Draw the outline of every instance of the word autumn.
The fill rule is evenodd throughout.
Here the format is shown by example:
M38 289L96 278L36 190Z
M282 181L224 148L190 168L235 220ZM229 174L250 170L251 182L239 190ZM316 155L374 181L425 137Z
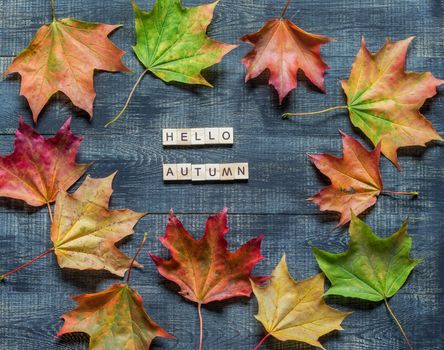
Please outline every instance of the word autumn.
M228 127L226 128L203 128L181 129L162 129L162 142L164 146L179 146L202 145L214 145L219 144L232 145L234 142L234 135L233 128Z
M248 180L249 176L249 172L248 163L230 163L226 164L163 164L163 181L225 181Z

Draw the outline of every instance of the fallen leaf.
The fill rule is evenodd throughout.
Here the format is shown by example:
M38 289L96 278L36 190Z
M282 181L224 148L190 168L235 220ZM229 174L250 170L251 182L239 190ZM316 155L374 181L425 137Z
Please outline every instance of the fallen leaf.
M265 281L268 277L251 277L252 271L255 265L263 258L260 254L260 246L263 236L252 239L243 245L234 253L227 250L228 244L224 237L228 231L227 222L227 210L225 209L219 213L208 218L204 235L200 240L195 240L185 229L171 210L166 230L166 236L159 238L163 245L171 252L172 258L165 260L150 254L160 274L180 287L180 294L187 299L197 303L200 320L200 348L202 348L202 326L201 305L215 301L219 301L241 296L251 296L252 290L250 278L259 283Z
M146 241L147 233L144 237L129 264L125 283L114 284L109 288L98 293L78 295L72 298L79 304L76 308L62 316L64 324L57 336L59 337L65 334L79 332L87 333L90 337L89 350L115 349L148 350L152 341L156 337L174 338L152 320L145 311L142 298L136 291L129 287L132 268Z
M350 229L350 238L349 247L346 252L335 254L313 247L313 252L320 267L330 281L332 286L324 295L336 295L367 300L375 302L384 301L386 307L399 328L409 349L414 350L400 322L389 305L387 299L395 295L404 284L414 268L423 259L411 259L410 254L412 239L407 233L407 221L405 221L399 230L388 238L380 238L361 220L352 214Z
M423 260L419 259L414 260L409 258L412 240L407 233L407 221L403 223L400 229L390 237L384 239L377 236L372 232L371 228L352 213L350 228L350 238L349 249L343 253L335 254L313 248L315 256L321 269L332 283L332 287L327 291L325 295L338 295L373 301L380 301L391 297L400 289L415 266Z
M228 244L224 237L228 231L227 222L227 210L225 209L219 213L208 218L204 235L201 240L195 240L185 229L175 214L171 211L166 230L166 236L160 238L161 243L170 250L172 257L169 261L150 254L161 275L179 285L181 289L180 294L193 302L204 304L214 301L219 301L238 296L250 296L252 291L249 279L253 268L263 258L260 254L260 246L263 235L250 240L233 253L227 250ZM263 277L252 278L259 282L264 281Z
M200 73L200 71L221 61L222 57L238 46L236 45L228 45L209 38L206 34L206 29L212 20L214 9L218 2L191 8L182 8L180 0L157 0L151 12L143 12L132 0L136 21L136 44L133 48L138 58L147 70L166 82L174 81L189 84L198 84L211 86Z
M281 18L268 20L259 31L243 36L241 40L256 47L246 55L242 60L247 70L246 81L257 77L264 71L268 69L270 74L269 79L269 84L273 86L277 90L279 97L280 104L288 93L297 87L297 73L300 68L307 78L322 91L325 91L324 80L324 73L329 67L323 60L320 54L321 45L326 44L332 40L325 36L309 33L303 30L287 19L283 18L286 8L285 8Z
M64 325L56 336L61 336L68 333L81 332L88 334L90 338L89 350L110 349L120 349L143 350L149 349L152 340L156 337L172 338L172 336L159 326L149 317L144 308L142 298L138 293L126 284L115 284L106 290L96 293L79 295L71 298L79 304L76 308L62 316L64 320Z
M380 145L377 145L376 149L370 152L365 149L358 141L341 131L343 147L343 157L339 158L327 154L309 155L310 159L319 170L330 179L331 185L325 188L315 196L308 198L318 205L322 211L328 210L337 212L341 214L340 220L338 226L343 225L350 221L351 215L351 210L358 215L376 203L377 197L381 192L383 187L379 166L380 156Z
M56 196L60 190L65 191L79 179L89 166L89 164L77 164L75 160L82 138L75 136L71 131L69 118L54 137L46 139L29 126L20 118L15 140L14 150L11 155L0 157L0 196L22 200L32 206L41 206L55 201Z
M211 85L201 74L202 70L219 62L229 52L238 46L222 43L212 39L206 35L206 29L212 20L214 9L219 0L213 3L190 8L182 8L180 0L156 0L151 12L141 11L137 4L132 0L135 17L136 43L133 49L138 59L146 67L135 83L124 106L116 116L105 125L105 127L112 125L122 116L128 106L137 87L149 71L165 82L178 82L188 84Z
M259 286L252 282L253 291L258 301L259 309L256 319L264 326L267 334L258 345L256 350L270 335L282 341L294 340L306 343L316 347L323 348L318 338L334 330L342 330L341 323L349 314L335 309L328 306L323 299L324 291L324 276L319 274L303 281L295 281L289 273L286 261L285 254L272 273L271 282L265 286Z
M58 194L54 213L54 220L51 226L51 239L54 245L54 250L60 267L84 270L105 270L122 277L128 269L131 260L114 245L119 241L133 233L133 228L140 218L147 213L137 213L128 209L112 210L108 209L110 197L112 193L112 182L115 174L108 177L100 179L93 179L88 176L75 193L69 194L63 191ZM142 267L137 262L135 266Z
M397 153L398 148L409 146L424 146L431 140L443 140L439 134L434 130L431 124L419 111L426 99L434 96L439 85L444 84L443 80L436 79L430 72L421 73L413 72L405 72L405 63L408 47L413 38L411 37L404 40L392 42L388 39L384 46L376 53L370 53L362 39L362 46L352 67L351 73L348 81L343 81L342 85L346 95L351 122L357 127L376 145L380 143L382 153L399 168Z
M115 72L121 71L126 72L130 70L120 61L125 52L118 48L108 39L108 35L120 26L86 22L69 19L55 19L50 23L43 26L38 30L36 35L27 48L22 51L14 60L5 73L5 76L14 73L21 74L21 89L20 94L26 97L32 111L35 123L41 111L51 97L59 91L68 96L74 105L86 111L92 118L93 112L93 103L96 95L93 82L94 70L99 70Z

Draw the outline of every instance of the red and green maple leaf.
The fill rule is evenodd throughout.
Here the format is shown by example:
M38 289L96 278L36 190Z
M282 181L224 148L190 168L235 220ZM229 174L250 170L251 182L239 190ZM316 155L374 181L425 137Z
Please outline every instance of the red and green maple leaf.
M353 64L349 79L341 83L347 98L347 105L331 107L317 112L289 113L284 113L283 117L313 115L340 109L347 109L353 125L360 129L372 142L375 146L380 143L382 153L399 169L400 167L397 152L399 148L411 146L425 146L429 142L435 140L442 141L442 138L420 111L427 98L433 97L437 92L437 87L444 83L444 80L437 79L429 72L413 72L405 71L406 56L409 45L413 38L411 37L404 40L394 41L387 40L384 46L377 53L371 53L367 48L364 40Z
M142 298L138 292L130 287L129 283L132 267L146 240L146 233L135 255L129 264L125 283L118 283L100 292L75 296L71 298L78 303L77 307L62 316L64 324L56 336L60 337L65 334L79 332L87 333L90 337L89 350L116 349L147 350L155 337L174 338L150 318L144 308Z
M409 146L425 146L427 142L434 140L443 140L439 134L434 130L431 123L421 114L420 110L426 99L434 96L438 86L444 83L444 81L436 78L429 72L422 73L405 71L405 64L408 47L413 37L404 40L392 42L388 39L384 46L378 52L373 54L366 48L364 40L355 61L348 81L343 81L342 86L347 97L347 101L351 122L362 131L376 145L381 142L381 152L399 168L397 153L398 148Z

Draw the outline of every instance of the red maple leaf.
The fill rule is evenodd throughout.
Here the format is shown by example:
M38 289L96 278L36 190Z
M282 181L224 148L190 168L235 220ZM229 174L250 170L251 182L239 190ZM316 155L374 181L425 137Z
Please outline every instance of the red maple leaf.
M46 139L28 125L20 118L15 140L14 152L10 155L0 157L0 196L22 200L33 206L40 206L54 202L57 194L60 190L66 191L80 178L89 166L89 164L77 164L75 160L82 138L74 135L70 128L70 118L61 128L54 137Z
M243 245L234 253L227 250L228 244L224 236L228 232L227 221L227 208L219 213L208 218L204 235L200 240L195 240L185 229L180 221L171 210L166 230L166 236L160 238L163 245L171 252L172 258L165 260L150 254L161 275L179 285L181 295L190 300L197 303L202 327L201 310L201 305L214 301L219 301L238 296L250 296L252 292L250 279L258 283L265 281L269 277L252 277L251 274L254 267L263 258L260 253L260 245L263 238L262 235L249 241Z

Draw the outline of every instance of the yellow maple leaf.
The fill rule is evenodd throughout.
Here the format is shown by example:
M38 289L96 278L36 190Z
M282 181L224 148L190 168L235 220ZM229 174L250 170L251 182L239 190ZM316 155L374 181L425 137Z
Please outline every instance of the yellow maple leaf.
M341 323L349 314L328 306L323 299L324 289L324 277L322 273L302 281L295 281L289 273L286 261L285 254L272 273L271 283L263 287L252 282L253 291L258 301L259 310L255 318L262 323L267 333L255 349L259 348L268 337L272 336L282 341L293 340L306 343L324 349L318 338L334 330L342 330Z
M63 268L71 268L83 270L105 270L122 277L129 268L131 259L118 249L115 244L133 233L133 228L140 218L147 213L138 213L128 209L109 210L108 206L112 192L112 183L115 173L105 178L93 179L88 176L76 192L72 194L61 191L57 196L53 222L51 228L51 239L54 244L54 249L59 265ZM136 267L141 267L139 263L135 263Z

